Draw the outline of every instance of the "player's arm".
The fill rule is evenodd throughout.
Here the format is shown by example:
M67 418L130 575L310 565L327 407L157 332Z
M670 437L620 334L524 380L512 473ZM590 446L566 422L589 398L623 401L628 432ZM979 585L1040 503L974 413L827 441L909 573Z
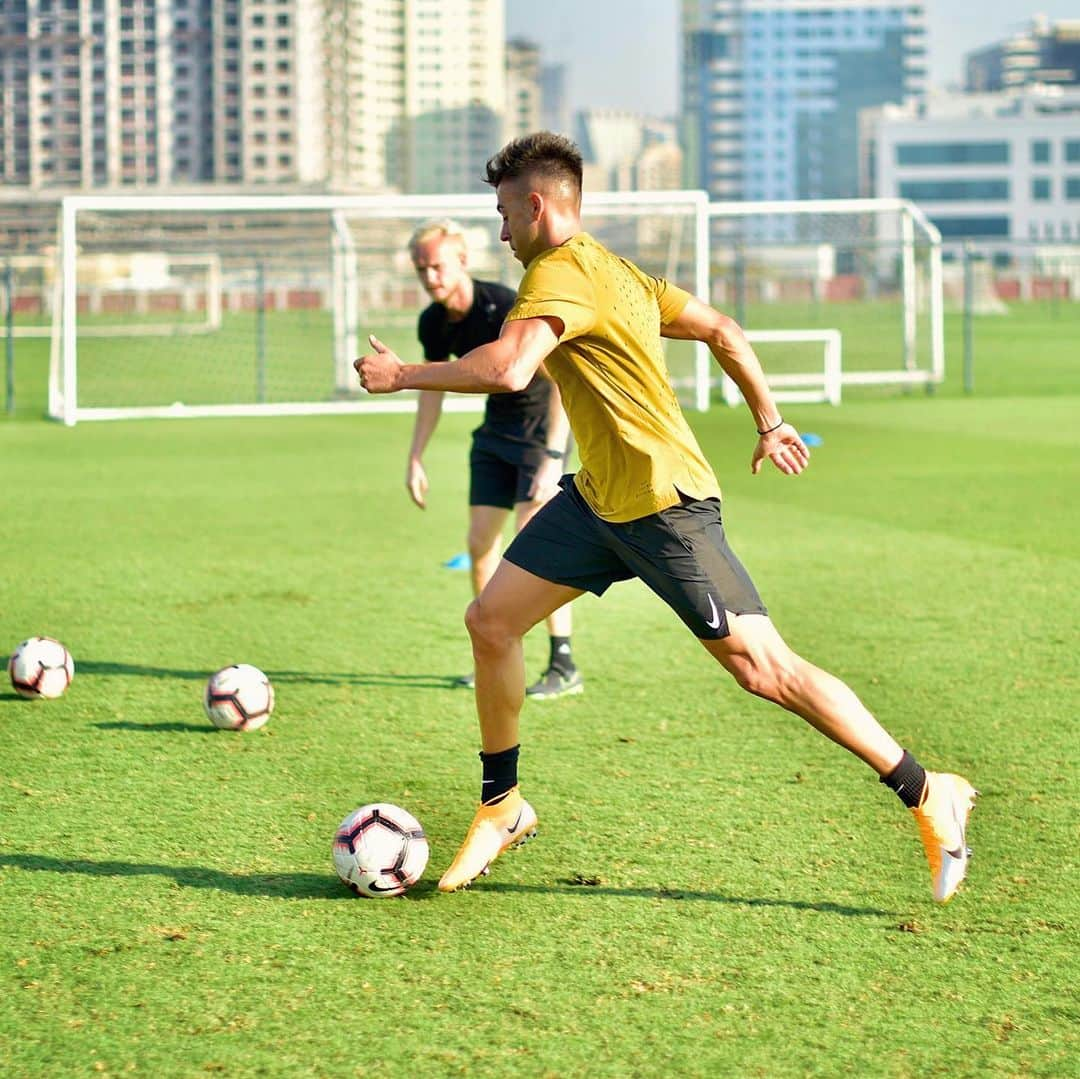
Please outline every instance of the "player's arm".
M707 345L723 370L736 383L753 416L759 438L752 459L751 470L756 475L767 456L781 472L793 475L800 473L808 464L809 453L794 427L784 421L773 399L759 361L741 328L734 320L692 296L680 313L662 326L662 335L673 339L702 341Z
M426 508L426 496L429 486L428 480L422 461L423 454L440 419L444 394L440 391L428 390L420 393L407 465L406 486L412 500L421 509Z
M550 315L506 321L497 339L474 349L453 362L429 364L403 364L398 357L373 335L369 338L374 352L357 359L354 363L362 384L370 393L390 393L410 389L476 393L494 393L518 391L526 387L543 361L557 346L562 329L561 320Z

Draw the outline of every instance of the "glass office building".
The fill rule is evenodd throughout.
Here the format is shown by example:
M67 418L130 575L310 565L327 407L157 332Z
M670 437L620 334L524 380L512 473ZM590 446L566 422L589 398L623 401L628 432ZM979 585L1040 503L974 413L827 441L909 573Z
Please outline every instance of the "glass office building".
M886 103L905 103L925 94L926 76L925 5L865 0L836 0L816 3L805 0L683 0L682 134L687 154L685 182L690 186L704 188L717 200L773 200L857 197L859 189L858 114L861 109Z

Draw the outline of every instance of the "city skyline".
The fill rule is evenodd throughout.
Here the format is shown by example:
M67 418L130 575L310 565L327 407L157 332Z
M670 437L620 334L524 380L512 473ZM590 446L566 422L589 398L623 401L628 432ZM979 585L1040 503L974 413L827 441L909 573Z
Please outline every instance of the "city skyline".
M571 111L598 108L619 108L656 116L673 116L678 110L679 5L673 0L601 0L550 0L540 8L523 0L506 0L506 28L508 37L525 37L540 46L542 64L566 64L568 105ZM1028 0L982 0L978 21L947 0L927 0L930 87L941 88L962 82L964 55L1005 38L1041 13L1054 21L1080 17L1076 0Z

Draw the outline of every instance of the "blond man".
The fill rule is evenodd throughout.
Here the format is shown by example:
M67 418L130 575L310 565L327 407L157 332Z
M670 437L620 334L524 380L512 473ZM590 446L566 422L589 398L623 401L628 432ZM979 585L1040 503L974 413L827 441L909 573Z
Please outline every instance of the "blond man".
M479 595L499 564L504 528L512 512L517 532L557 490L556 478L562 474L569 430L557 387L539 370L517 391L489 396L482 424L473 433L470 460L469 518L467 539L473 595ZM458 224L449 220L431 220L418 226L407 245L416 273L431 302L418 318L418 335L426 363L443 363L497 339L505 318L516 298L514 291L501 284L473 278L468 270L466 236ZM568 604L548 615L549 655L547 668L526 691L531 699L546 700L582 693L585 683L572 655L572 613ZM422 459L440 417L444 394L439 390L421 390L408 461L405 484L415 505L425 509L430 483ZM456 679L458 685L473 686L473 672ZM540 468L550 461L555 467Z

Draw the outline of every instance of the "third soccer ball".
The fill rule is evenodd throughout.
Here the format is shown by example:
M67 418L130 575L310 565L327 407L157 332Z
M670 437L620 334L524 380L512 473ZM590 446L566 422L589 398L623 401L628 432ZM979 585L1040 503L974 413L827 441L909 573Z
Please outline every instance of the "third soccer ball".
M74 664L70 654L63 644L49 637L31 637L18 645L9 660L8 671L11 682L17 694L25 698L58 698L65 692L74 677Z
M248 731L257 729L268 721L274 706L274 690L267 676L259 669L249 664L236 664L217 671L208 680L204 695L204 708L209 719L217 728Z
M429 851L427 839L419 822L401 807L385 803L364 805L344 819L338 829L333 842L333 859L338 876L358 895L368 897L385 897L401 895L419 879L427 863Z

